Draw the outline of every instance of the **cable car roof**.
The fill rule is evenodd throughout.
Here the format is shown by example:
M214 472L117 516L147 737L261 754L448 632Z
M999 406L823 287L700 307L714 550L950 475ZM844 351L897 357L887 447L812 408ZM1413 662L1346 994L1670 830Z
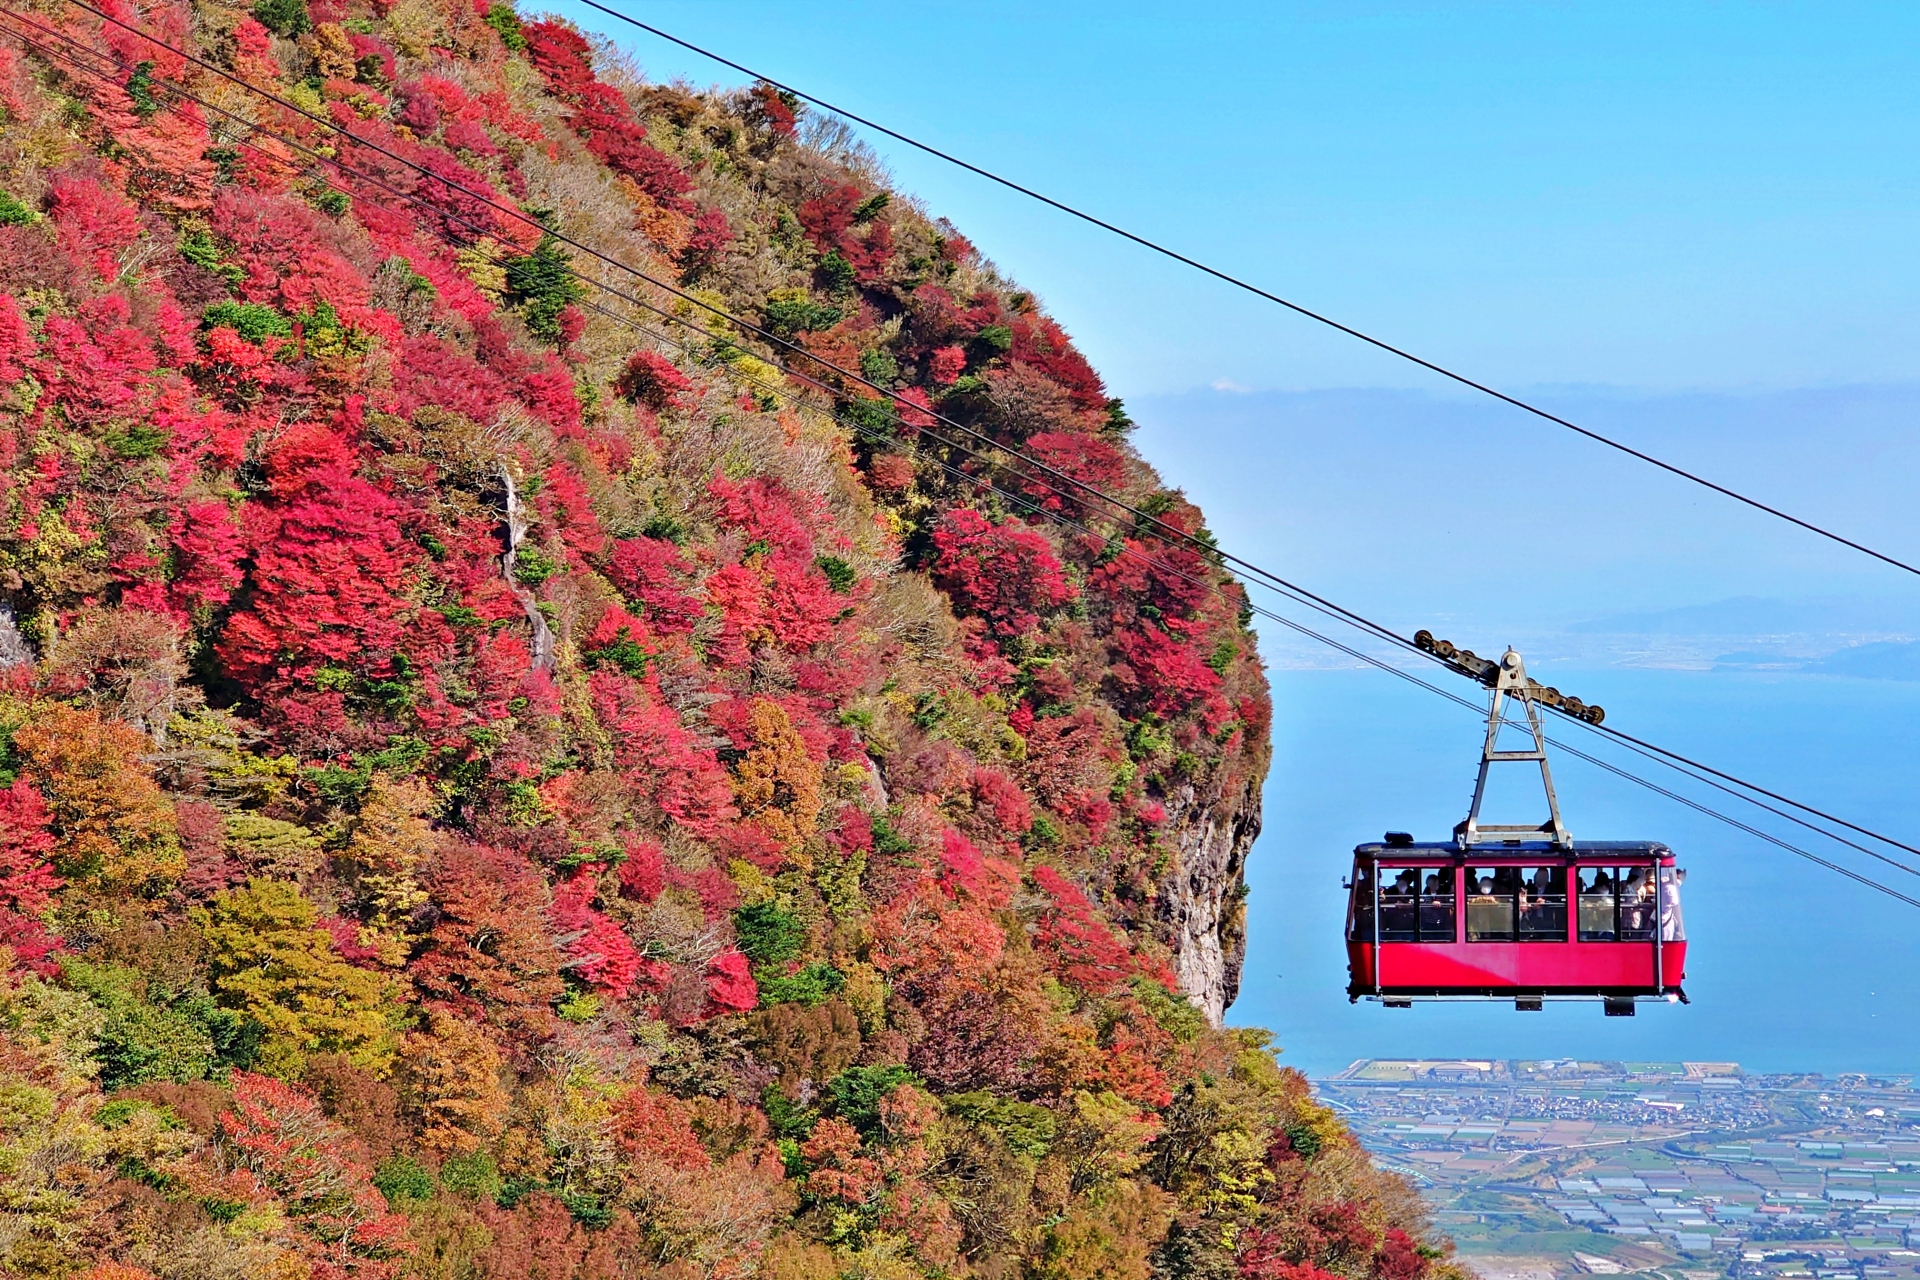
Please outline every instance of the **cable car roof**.
M1379 841L1361 844L1355 848L1355 857L1388 859L1417 858L1457 861L1493 860L1536 855L1557 858L1617 855L1652 857L1670 855L1669 847L1658 841L1573 841L1570 848L1544 840L1487 842L1463 850L1455 841L1392 843Z

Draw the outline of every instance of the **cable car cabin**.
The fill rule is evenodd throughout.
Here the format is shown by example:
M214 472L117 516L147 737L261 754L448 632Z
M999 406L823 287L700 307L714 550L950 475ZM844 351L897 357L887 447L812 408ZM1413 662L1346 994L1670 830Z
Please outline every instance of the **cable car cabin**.
M1347 918L1350 1000L1377 999L1389 1006L1406 1007L1415 999L1513 999L1517 1009L1538 1010L1546 999L1599 999L1610 1016L1632 1015L1637 999L1683 1000L1687 946L1680 908L1681 872L1667 846L1654 842L1575 842L1562 821L1547 757L1538 703L1597 725L1605 712L1533 682L1512 648L1496 664L1420 632L1415 644L1491 687L1492 695L1479 773L1468 814L1448 843L1416 844L1408 833L1389 832L1383 842L1356 847ZM1509 762L1537 763L1550 816L1538 825L1482 824L1481 811L1491 766ZM1520 730L1531 738L1524 750L1501 749L1502 729ZM1525 711L1525 721L1507 718L1509 700Z
M1462 849L1456 844L1415 844L1396 833L1385 843L1362 844L1355 850L1347 933L1351 999L1373 996L1390 1005L1405 1005L1413 998L1512 998L1520 1008L1536 1008L1546 998L1599 998L1611 1014L1631 1014L1635 999L1684 999L1686 944L1679 897L1681 876L1666 845L1646 842L1574 842L1568 849L1543 841L1511 841Z

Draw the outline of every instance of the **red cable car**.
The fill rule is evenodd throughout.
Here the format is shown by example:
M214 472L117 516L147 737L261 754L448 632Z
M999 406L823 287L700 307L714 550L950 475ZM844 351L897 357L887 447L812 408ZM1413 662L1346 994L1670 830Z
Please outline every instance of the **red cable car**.
M1561 821L1536 702L1578 708L1569 712L1597 723L1603 713L1529 681L1519 654L1510 649L1497 665L1440 642L1443 658L1494 687L1486 738L1470 813L1448 843L1417 844L1404 832L1356 848L1347 919L1350 1000L1375 999L1390 1007L1409 1007L1414 999L1512 999L1519 1010L1538 1010L1547 999L1598 999L1609 1016L1632 1016L1637 1000L1684 1001L1686 945L1679 895L1683 876L1666 845L1654 842L1574 842ZM1491 764L1514 761L1538 762L1548 802L1550 819L1539 826L1486 825L1478 822ZM1530 751L1497 749L1508 697L1523 705L1533 740ZM1423 648L1436 648L1428 633L1420 633Z

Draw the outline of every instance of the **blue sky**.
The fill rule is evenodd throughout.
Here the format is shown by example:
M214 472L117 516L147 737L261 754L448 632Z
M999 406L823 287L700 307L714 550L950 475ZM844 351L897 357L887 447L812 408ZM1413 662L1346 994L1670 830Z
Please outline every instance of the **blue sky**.
M1909 240L1920 196L1914 139L1920 119L1920 10L1904 5L1578 4L970 3L838 3L831 12L749 0L723 5L668 0L633 10L650 21L1363 326L1506 385L1593 383L1642 389L1767 388L1910 378L1920 371L1920 328L1908 303L1920 278ZM895 146L884 150L903 186L955 220L992 257L1047 299L1124 396L1173 391L1224 380L1258 389L1430 384L1425 377L932 161ZM657 77L726 82L732 74L627 27L616 33ZM612 20L564 2L558 10L603 31Z
M1920 559L1920 257L1912 242L1920 206L1920 10L1910 5L1594 4L838 4L829 21L792 4L664 2L634 10L651 21L1354 324L1909 560ZM1609 722L1920 844L1910 765L1920 700L1920 583L1429 376L901 147L880 142L898 182L1046 300L1141 421L1140 448L1205 507L1225 546L1407 633L1423 625L1484 653L1519 643L1537 676L1607 706ZM1300 1065L1327 1071L1362 1055L1503 1054L1736 1059L1771 1068L1920 1070L1920 994L1892 979L1920 968L1914 913L1574 761L1556 772L1569 823L1581 838L1665 838L1688 864L1695 1006L1606 1021L1593 1009L1421 1009L1402 1015L1345 1004L1338 916L1346 851L1391 827L1439 838L1463 812L1480 730L1456 709L1263 627L1262 648L1276 676L1276 766L1250 875L1255 943L1235 1019L1273 1026ZM614 31L655 77L729 83L713 66L627 28ZM608 31L605 17L562 4L586 28Z

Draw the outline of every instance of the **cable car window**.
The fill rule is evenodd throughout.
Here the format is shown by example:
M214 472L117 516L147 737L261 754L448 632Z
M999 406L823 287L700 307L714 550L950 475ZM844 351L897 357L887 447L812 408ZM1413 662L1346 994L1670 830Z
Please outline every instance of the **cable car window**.
M1516 939L1520 880L1518 867L1468 867L1467 872L1467 936L1469 941L1512 941Z
M1364 864L1358 864L1354 872L1351 899L1349 938L1355 941L1372 941L1373 893L1370 868Z
M1383 868L1379 899L1380 921L1379 937L1382 942L1408 942L1418 940L1418 908L1419 870L1412 868Z
M1685 871L1670 867L1661 867L1659 873L1659 892L1661 939L1665 941L1684 941L1686 937L1681 907L1680 890L1685 878Z
M1616 890L1619 868L1584 866L1578 869L1578 937L1582 942L1611 942L1617 939L1617 909Z
M1628 868L1616 868L1618 903L1618 941L1653 941L1656 921L1655 900L1655 885L1652 868L1639 866Z
M1452 866L1426 872L1420 895L1418 928L1420 941L1452 943L1456 937L1455 876Z
M1566 868L1562 866L1519 868L1519 933L1521 941L1564 941L1567 935L1567 883Z

